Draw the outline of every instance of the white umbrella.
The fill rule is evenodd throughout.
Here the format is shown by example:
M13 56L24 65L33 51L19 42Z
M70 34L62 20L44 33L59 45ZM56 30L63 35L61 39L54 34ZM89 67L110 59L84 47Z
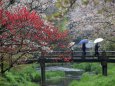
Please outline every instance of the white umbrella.
M68 46L68 47L72 47L75 43L76 42L70 42Z
M95 46L94 42L90 40L86 45L86 48L93 48Z
M101 38L98 38L94 40L94 43L98 43L103 41L105 39Z

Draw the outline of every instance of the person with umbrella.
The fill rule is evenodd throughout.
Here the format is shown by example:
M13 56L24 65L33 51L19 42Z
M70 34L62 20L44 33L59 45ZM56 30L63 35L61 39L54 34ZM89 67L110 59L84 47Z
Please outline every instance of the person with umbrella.
M105 39L101 38L98 38L94 40L95 46L95 56L98 56L98 60L99 58L99 54L98 50L100 46L99 45L98 43L103 41Z
M86 43L88 43L88 39L84 39L80 41L79 44L82 44L82 52L83 60L85 58L86 54Z

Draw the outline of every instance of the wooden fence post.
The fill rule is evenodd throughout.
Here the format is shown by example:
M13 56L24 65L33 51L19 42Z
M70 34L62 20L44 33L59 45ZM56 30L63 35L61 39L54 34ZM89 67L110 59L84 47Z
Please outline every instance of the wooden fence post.
M45 63L44 59L45 60L43 51L40 58L40 62L41 72L41 86L45 86Z
M104 50L102 53L101 62L102 70L102 74L105 76L107 76L107 63L108 57L107 59L106 52Z

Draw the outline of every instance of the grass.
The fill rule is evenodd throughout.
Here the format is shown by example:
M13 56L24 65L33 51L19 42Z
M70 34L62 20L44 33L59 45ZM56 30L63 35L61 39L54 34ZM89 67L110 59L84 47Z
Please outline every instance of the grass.
M48 79L52 79L57 77L58 78L64 77L65 75L65 73L61 71L48 71L47 73L46 71L46 76Z
M115 82L115 71L114 73L115 70L115 66L114 68L115 64L108 64L108 76L102 76L102 75L100 72L98 75L92 74L92 75L87 72L83 74L83 75L80 81L75 81L77 80L72 81L69 86L114 86Z
M101 65L98 63L84 63L80 64L73 64L72 68L78 68L83 69L87 72L82 75L84 76L82 76L80 81L75 80L70 83L69 86L114 86L115 82L115 64L112 64L108 63L108 76L106 77L107 76L102 76L101 71ZM38 64L32 64L28 65L20 65L11 69L10 71L6 72L4 76L0 76L0 86L39 86L38 84L38 80L39 82L41 78L40 71L39 73L37 69L36 71L36 67L38 67ZM47 71L46 73L46 77L47 79L51 79L53 82L51 83L57 83L61 80L60 78L65 76L65 73L60 71ZM93 72L95 74L90 74L89 72Z
M14 67L9 71L8 71L3 75L5 76L0 76L0 86L39 86L38 83L39 81L40 83L41 77L40 72L36 69L38 66L38 64L28 64L24 65L25 64ZM61 80L59 79L65 75L64 72L58 71L47 71L46 74L46 78L51 80L55 82L51 82L53 83L57 83L57 82Z
M15 67L8 72L5 73L3 77L0 77L0 86L40 86L36 83L39 79L40 81L40 75L36 69L36 65L34 64L30 64L32 65L21 65L17 67Z
M65 76L65 73L62 71L50 71L46 72L46 77L49 81L50 79L52 84L56 84L57 83L58 84L61 80L61 78Z
M79 63L77 64L73 64L72 66L73 68L82 69L86 72L93 72L97 74L101 73L101 64L99 63Z

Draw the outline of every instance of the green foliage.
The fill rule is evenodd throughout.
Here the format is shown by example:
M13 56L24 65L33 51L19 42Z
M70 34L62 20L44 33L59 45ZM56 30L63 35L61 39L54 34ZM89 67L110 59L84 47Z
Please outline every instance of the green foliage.
M87 73L85 73L84 75L83 73L82 80L81 78L80 82L76 81L72 81L72 83L68 86L114 86L115 82L115 78L109 77L111 76L107 77L100 75L91 75Z
M67 25L67 18L63 18L61 22L60 20L60 22L57 26L61 29L59 30L62 31L62 32L67 29L66 23Z
M40 81L41 77L40 72L37 71L39 70L35 70L37 69L35 68L39 66L35 64L30 64L32 65L22 65L12 68L8 73L7 71L3 77L0 77L0 86L39 86L38 83ZM59 79L65 75L65 73L61 71L48 71L47 73L46 71L46 75L47 79L51 79L53 82L51 83L57 83L62 79Z
M106 2L112 2L114 0L103 0Z
M60 0L57 0L56 5L58 8L66 8L70 6L70 0L62 0L64 1Z
M65 73L61 71L50 71L46 72L46 77L49 79L54 79L64 77Z
M61 71L47 71L46 74L46 78L49 80L51 80L51 83L54 84L59 84L59 83L62 79L61 78L65 76L65 73Z
M5 77L0 77L0 86L37 86L39 85L34 82L38 82L40 79L40 73L38 73L38 71L36 69L36 65L34 64L30 64L32 65L23 65L13 68L10 72L6 72L4 76Z
M82 4L87 5L88 5L89 1L90 0L82 0Z
M115 37L111 36L111 37L108 38L107 36L106 41L101 47L104 49L102 50L115 51Z
M0 77L0 86L11 86L10 83L8 83L6 79L2 77Z
M73 64L73 68L83 69L84 71L89 72L93 72L97 74L101 72L101 68L100 64L96 63L81 63L77 64Z
M16 79L15 80L16 76L14 76L11 72L7 72L5 75L5 77L7 80L9 82L13 85L17 84Z
M88 73L84 73L80 81L75 81L77 80L72 81L69 86L114 86L115 82L115 71L114 73L115 69L115 66L114 68L115 64L109 64L108 67L108 76L106 77L107 76L102 76L101 73L97 75ZM95 67L97 68L99 66ZM98 64L94 64L96 65Z

